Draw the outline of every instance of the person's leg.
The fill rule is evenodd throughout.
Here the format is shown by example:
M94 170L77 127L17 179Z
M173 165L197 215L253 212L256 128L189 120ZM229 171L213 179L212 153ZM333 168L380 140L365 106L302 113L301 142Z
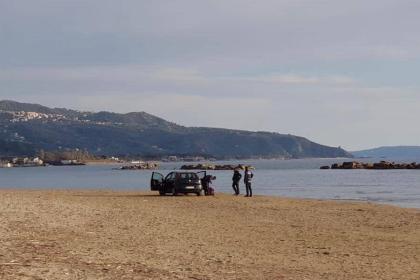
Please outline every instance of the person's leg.
M249 195L249 183L245 183L246 191L246 197L250 196Z
M234 191L234 194L237 194L237 189L235 180L234 182L233 180L232 187Z
M236 195L238 195L240 194L239 183L239 182L236 182L235 187L236 185L236 193L235 191Z
M250 196L251 198L253 194L252 193L252 184L250 183L248 183L249 187Z

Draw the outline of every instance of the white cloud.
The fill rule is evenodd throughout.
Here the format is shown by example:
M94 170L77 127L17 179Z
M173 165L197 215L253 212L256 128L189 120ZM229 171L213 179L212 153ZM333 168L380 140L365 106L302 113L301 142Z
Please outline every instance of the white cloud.
M327 76L306 76L294 74L280 74L274 73L265 75L238 79L239 80L254 82L259 82L272 83L286 85L320 85L329 86L338 85L336 86L350 85L355 83L355 80L349 77L341 76L337 75Z
M285 85L292 85L301 86L308 85L341 86L355 84L355 80L350 77L337 75L319 76L308 76L296 74L282 73L271 73L263 75L249 76L214 76L200 72L194 69L170 67L142 66L143 65L125 65L123 66L68 67L50 67L28 68L0 69L0 80L7 81L60 81L77 82L88 81L105 82L109 81L130 82L137 82L141 85L145 80L170 83L182 83L186 84L221 83L228 81L238 83L271 83Z
M188 82L201 81L204 79L197 71L185 68L165 67L148 66L140 65L120 65L118 66L80 66L54 67L18 67L6 69L0 69L0 80L17 81L37 81L41 80L46 81L56 80L63 81L78 81L95 80L101 82L113 80L116 81L134 81L140 79L148 79L168 81L183 81Z

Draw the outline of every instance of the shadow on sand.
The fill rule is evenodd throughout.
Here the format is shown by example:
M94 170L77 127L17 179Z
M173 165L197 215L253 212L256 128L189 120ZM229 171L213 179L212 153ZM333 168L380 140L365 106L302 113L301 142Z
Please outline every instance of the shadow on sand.
M181 197L189 197L196 196L198 195L192 194L179 194L175 196L174 196L170 194L164 195L162 196L158 194L109 194L75 194L72 196L79 197L91 197L118 198L158 198L156 197L162 198Z

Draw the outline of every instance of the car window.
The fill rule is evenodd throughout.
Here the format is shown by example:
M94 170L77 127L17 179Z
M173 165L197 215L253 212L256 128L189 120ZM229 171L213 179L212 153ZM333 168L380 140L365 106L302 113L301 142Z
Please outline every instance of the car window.
M193 173L181 173L180 176L181 179L191 180L195 180L199 178L198 177L197 174Z
M162 181L163 179L163 175L159 173L155 172L153 172L152 177L153 181L154 180Z
M169 173L166 177L166 180L173 180L174 178L175 173L173 172Z

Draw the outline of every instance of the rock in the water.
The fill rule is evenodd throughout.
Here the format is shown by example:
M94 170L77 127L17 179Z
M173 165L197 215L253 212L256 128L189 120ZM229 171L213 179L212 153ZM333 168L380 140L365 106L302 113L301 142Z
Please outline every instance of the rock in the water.
M159 166L159 164L154 162L141 162L141 163L133 165L123 166L119 169L124 170L148 170L157 169Z
M398 163L385 161L381 161L376 163L363 163L355 161L351 161L353 162L344 162L341 164L336 163L332 164L331 169L375 169L379 170L396 169L420 169L420 165L415 162L409 163ZM330 169L325 167L327 166L322 166L321 169Z
M247 167L251 169L255 169L251 166L243 165L244 164L234 165L223 165L203 164L195 164L193 165L185 165L181 166L181 170L245 170L246 166Z
M331 167L331 169L339 169L340 167L341 166L337 163L334 163Z

